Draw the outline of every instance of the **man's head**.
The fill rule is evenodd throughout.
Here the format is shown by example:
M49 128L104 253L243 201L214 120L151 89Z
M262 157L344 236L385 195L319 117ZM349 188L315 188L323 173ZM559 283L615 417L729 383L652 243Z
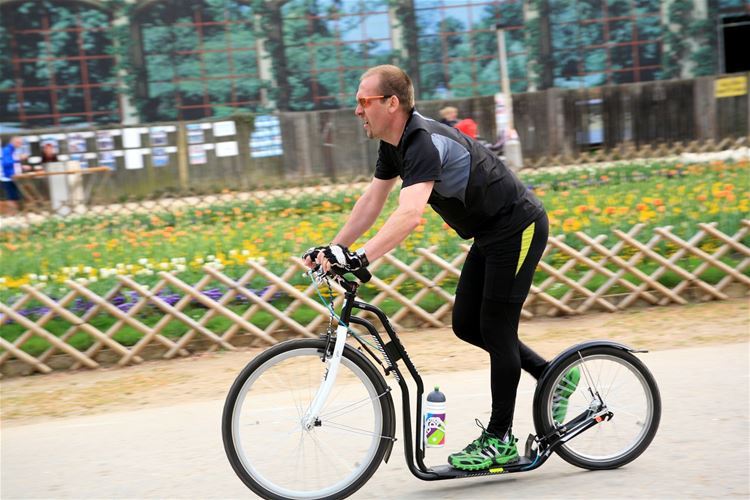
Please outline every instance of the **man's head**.
M452 106L448 106L443 108L439 112L440 116L444 119L449 121L456 120L458 116L458 109Z
M357 106L354 113L363 121L365 131L368 137L382 139L392 143L395 135L400 136L403 130L403 126L414 106L414 89L410 78L404 71L394 65L381 65L369 69L361 76L357 96Z
M22 137L18 136L13 136L10 141L10 142L15 148L19 148L23 145L23 141Z

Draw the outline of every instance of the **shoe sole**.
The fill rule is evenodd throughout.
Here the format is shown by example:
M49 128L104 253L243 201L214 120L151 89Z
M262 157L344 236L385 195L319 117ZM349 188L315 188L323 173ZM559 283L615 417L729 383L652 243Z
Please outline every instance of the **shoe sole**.
M502 463L496 460L490 460L489 463L484 463L477 465L456 465L449 463L450 466L458 470L469 471L485 470L495 466L504 466L513 464L519 461L520 456L516 456L515 458L507 460Z

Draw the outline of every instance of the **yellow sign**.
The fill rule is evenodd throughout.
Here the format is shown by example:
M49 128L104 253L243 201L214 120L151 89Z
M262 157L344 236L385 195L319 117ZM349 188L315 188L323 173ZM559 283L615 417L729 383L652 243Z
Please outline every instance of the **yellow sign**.
M736 77L728 77L715 80L715 97L719 98L741 96L747 94L747 76L738 76Z

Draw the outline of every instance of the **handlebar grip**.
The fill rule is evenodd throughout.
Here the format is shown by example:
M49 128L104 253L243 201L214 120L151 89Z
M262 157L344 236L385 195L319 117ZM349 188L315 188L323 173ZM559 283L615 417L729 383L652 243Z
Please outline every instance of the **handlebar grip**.
M368 269L366 268L362 268L358 270L353 272L352 274L358 278L362 283L366 283L369 282L372 277L372 275Z

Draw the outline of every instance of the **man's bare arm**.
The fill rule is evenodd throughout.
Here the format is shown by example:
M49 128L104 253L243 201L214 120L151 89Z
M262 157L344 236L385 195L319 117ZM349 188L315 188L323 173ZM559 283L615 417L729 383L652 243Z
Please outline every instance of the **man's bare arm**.
M427 181L410 186L401 190L399 200L399 206L391 215L383 226L373 238L366 242L364 246L368 260L371 262L385 254L400 244L419 224L435 181Z
M386 180L374 178L363 195L356 203L349 217L340 231L332 241L332 244L337 244L349 247L363 234L373 225L382 211L391 190L398 178Z

